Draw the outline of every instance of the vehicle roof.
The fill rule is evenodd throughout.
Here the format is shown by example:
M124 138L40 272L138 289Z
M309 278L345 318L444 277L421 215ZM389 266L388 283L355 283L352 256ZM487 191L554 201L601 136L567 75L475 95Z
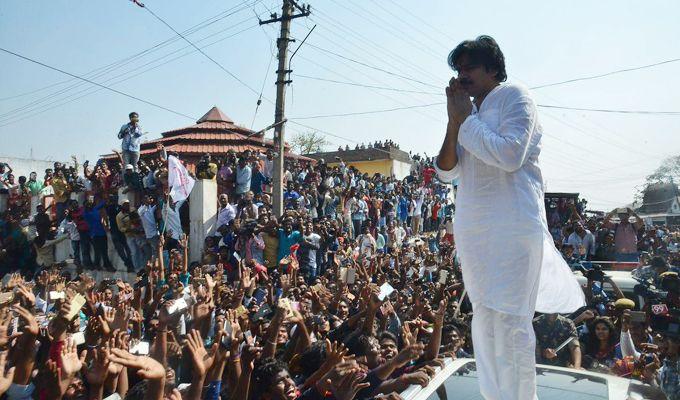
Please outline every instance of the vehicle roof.
M454 373L467 364L476 360L469 358L465 358L455 359L447 358L443 369L437 367L435 374L430 381L428 385L424 388L418 385L412 385L400 394L404 400L425 400ZM619 399L626 399L631 380L615 376L593 372L553 366L538 364L537 368L545 369L551 371L576 377L598 378L607 382L608 398Z

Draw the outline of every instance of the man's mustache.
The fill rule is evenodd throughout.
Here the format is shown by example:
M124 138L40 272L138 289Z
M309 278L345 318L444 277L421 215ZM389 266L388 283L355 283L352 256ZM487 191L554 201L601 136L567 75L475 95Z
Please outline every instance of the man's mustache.
M461 78L457 81L459 81L459 83L463 85L472 84L472 81L466 78Z

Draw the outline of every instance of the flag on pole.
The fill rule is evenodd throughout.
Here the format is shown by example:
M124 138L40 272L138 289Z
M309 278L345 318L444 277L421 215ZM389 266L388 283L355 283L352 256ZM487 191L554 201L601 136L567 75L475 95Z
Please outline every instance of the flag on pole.
M170 155L168 158L168 184L170 188L170 195L175 202L184 200L188 198L194 185L195 181L189 174L187 170L181 162L174 156Z

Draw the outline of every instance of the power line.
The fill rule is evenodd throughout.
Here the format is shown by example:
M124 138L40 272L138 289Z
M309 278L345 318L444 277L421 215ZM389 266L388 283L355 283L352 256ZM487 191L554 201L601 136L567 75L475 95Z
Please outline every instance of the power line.
M545 108L560 109L581 111L609 113L630 114L659 115L680 115L680 111L652 111L630 110L618 110L606 109L584 108L571 107L551 105L539 104L537 106Z
M594 75L571 79L553 83L536 86L529 88L532 89L538 89L571 83L581 81L595 79L622 73L634 71L642 69L649 68L657 66L680 61L680 58L676 58L642 66L623 69L609 72L601 74Z
M165 25L192 46L204 56L216 65L235 80L255 94L259 96L259 92L246 83L233 73L227 69L221 64L211 57L200 48L197 46L185 36L174 28L168 23L152 11L151 9L144 5L143 8L153 16ZM266 97L262 97L271 103L274 103Z
M443 93L436 92L432 92L412 90L396 88L374 85L370 85L366 84L335 80L331 79L312 76L300 74L295 74L295 76L307 79L326 82L346 85L366 88L384 90L406 93L421 94L436 95L440 95Z
M296 76L308 79L344 85L367 88L399 92L443 96L444 94L440 92L416 91L412 90L376 85L371 85L331 79L300 74L296 74ZM537 104L537 107L569 110L595 112L611 113L632 114L661 115L680 115L680 111L653 111L631 110L602 109L592 108L583 108L541 104ZM440 104L438 102L432 105Z
M100 77L131 63L147 55L159 50L176 41L179 37L175 36L158 43L151 47L112 63L92 70L82 76L92 79ZM29 109L57 96L83 85L84 83L81 81L21 106L1 115L0 117L4 117L8 116L15 117L18 112ZM249 6L247 5L232 12L237 6L231 8L223 12L201 22L184 31L185 35L194 33L218 21L229 17L245 9ZM225 29L221 30L205 37L201 41L245 22L244 21ZM145 67L148 63L136 68ZM167 55L183 50L180 49ZM74 79L61 82L64 83ZM263 0L256 0L258 2Z
M314 60L301 55L299 57L314 65L315 65L332 74L346 79L347 73L341 73L321 64ZM401 106L410 106L410 104L405 103L398 98L381 92L378 90L370 88L365 89L372 91L378 95L396 103ZM374 79L363 69L361 69L343 60L339 60L338 63L345 66L355 72L371 79ZM418 109L414 109L412 110L425 118L429 119L440 124L441 120ZM376 81L382 84L384 82ZM351 79L350 82L355 83ZM419 98L417 101L421 101Z
M91 91L92 88L89 87L78 92L74 93L65 99L61 99L51 103L44 105L42 110L37 111L37 109L25 111L30 113L20 118L12 120L15 115L0 122L3 123L0 127L6 126L38 115L53 109L57 108L95 93L103 89L95 88ZM133 72L170 56L191 47L192 46L185 46L153 60L131 70L120 74L105 80L101 83L107 83L112 82L111 85L118 84L158 68L162 66L189 55L195 53L193 49L156 65L114 82L111 81ZM214 41L202 47L206 48L258 26L258 24L256 24ZM248 20L244 20L228 28L209 35L199 40L201 42L224 31L240 25ZM83 93L85 94L78 96Z
M411 77L403 75L363 62L350 58L332 51L313 44L308 42L308 46L309 46L325 53L333 55L337 57L356 64L394 76L403 79L421 84L427 86L431 87L440 88L440 86L435 85L427 83Z
M344 113L332 114L320 115L297 117L291 117L290 120L300 120L315 119L337 117L341 117L361 115L376 114L410 109L419 108L431 107L432 106L446 104L445 102L440 102L428 104L407 106L403 107L398 107L387 109L374 110L370 111L356 112Z
M152 106L195 121L197 119L188 115L157 104L109 87L79 76L36 60L11 51L4 48L0 47L0 51L4 52L25 60L39 65L44 67L78 79L110 91Z
M320 16L323 16L321 27L325 29L331 34L339 38L341 42L349 44L365 53L370 57L384 63L390 63L386 68L394 68L395 65L399 64L423 76L427 76L435 81L439 81L440 78L418 64L380 44L365 35L360 34L356 30L348 29L344 23L338 21L329 15L317 8L316 11L316 17L310 17L310 21L317 23ZM320 33L316 34L332 43L337 47L343 48L342 43L337 43ZM347 40L351 37L357 38L354 42ZM378 57L378 53L382 54L383 56ZM326 28L323 24L331 26Z
M137 53L131 55L103 66L93 69L82 75L87 76L96 72L102 71L90 77L95 78L135 61L135 60L160 49L174 42L180 38L173 36ZM220 13L206 19L190 27L183 32L186 35L195 33L219 21L229 17L263 1L264 0L255 0L253 4L243 4L243 7L237 9L241 4L232 7ZM0 101L21 97L48 89L69 82L75 79L69 79L64 81L54 83L44 87L27 92L3 98L0 98ZM59 94L81 85L81 82L60 91L47 96L48 99L54 95ZM33 102L39 102L45 99L45 98Z

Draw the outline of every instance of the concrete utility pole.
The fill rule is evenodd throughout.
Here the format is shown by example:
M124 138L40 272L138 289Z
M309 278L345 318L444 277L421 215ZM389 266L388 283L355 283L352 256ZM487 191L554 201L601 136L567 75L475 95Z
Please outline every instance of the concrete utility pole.
M290 27L292 19L310 15L310 6L298 5L295 0L283 0L282 15L279 19L275 13L271 15L272 18L266 21L259 21L260 25L281 22L280 36L277 40L278 53L277 88L275 110L275 123L274 142L277 152L273 176L273 210L275 215L279 216L283 214L283 183L285 148L285 98L286 86L293 81L287 78L292 70L288 69L288 44L295 40L290 38ZM292 14L296 9L300 12L297 14Z

